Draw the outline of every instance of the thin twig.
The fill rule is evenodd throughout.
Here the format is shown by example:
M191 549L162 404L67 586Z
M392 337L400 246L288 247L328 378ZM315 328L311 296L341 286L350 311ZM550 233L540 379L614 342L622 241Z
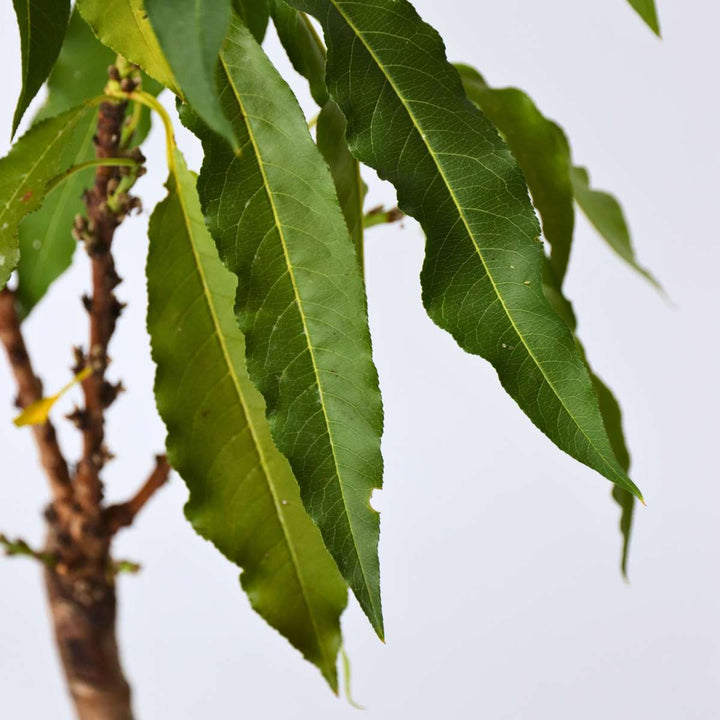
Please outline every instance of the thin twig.
M27 350L16 308L14 293L6 288L0 292L0 339L6 351L18 388L16 404L19 408L24 408L42 398L42 383L35 373ZM41 425L33 426L33 432L40 456L41 462L49 481L54 502L71 499L72 487L67 463L58 444L54 425L49 421Z
M119 182L119 169L107 166L99 166L96 171L94 186L85 194L88 219L87 231L84 235L86 249L91 261L92 283L92 296L86 304L90 318L89 349L84 361L94 372L82 383L85 399L83 431L83 456L78 466L74 482L76 497L86 516L99 518L102 500L102 485L99 473L110 455L104 445L104 411L106 406L105 373L108 363L107 349L122 308L113 291L120 281L116 272L111 247L115 231L123 218L108 207L108 199ZM126 107L125 102L104 102L99 106L98 123L95 144L97 158L117 157Z
M134 496L129 500L123 503L110 506L104 511L106 526L110 534L114 534L120 529L131 525L139 512L158 489L162 487L167 481L171 468L165 455L157 455L156 460L156 466L145 482Z

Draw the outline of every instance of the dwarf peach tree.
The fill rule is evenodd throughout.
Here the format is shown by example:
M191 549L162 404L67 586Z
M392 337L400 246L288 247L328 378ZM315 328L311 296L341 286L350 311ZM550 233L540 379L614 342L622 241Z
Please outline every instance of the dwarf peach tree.
M0 163L0 313L0 334L17 384L18 424L31 426L50 489L46 542L41 549L1 536L8 553L31 555L43 564L52 617L69 688L80 718L131 718L130 692L121 667L115 635L115 575L134 566L112 558L112 540L165 481L172 466L190 488L186 514L195 529L242 569L241 582L255 610L318 668L336 692L341 617L350 588L379 637L384 637L378 555L379 517L370 504L371 492L382 485L382 406L368 328L363 268L363 230L406 214L418 220L428 240L421 280L426 311L465 350L491 362L504 388L536 426L561 449L611 481L621 515L623 573L637 488L631 480L618 403L588 364L563 287L578 205L617 254L655 282L636 262L622 210L611 195L592 189L587 171L574 165L566 135L520 89L491 87L472 67L449 65L441 39L406 0L81 0L14 0L21 40L23 84L13 121L14 133L37 90L47 83L47 99L28 130ZM103 500L102 470L109 458L103 418L123 387L108 377L108 348L122 310L112 252L114 232L141 203L130 193L146 162L140 150L153 115L161 120L167 141L167 195L152 212L149 227L147 323L156 370L155 401L167 429L167 448L134 498L113 506ZM68 416L82 434L82 457L68 463L48 414L57 395L44 396L23 338L23 321L71 262L78 241L91 259L91 291L82 297L89 324L87 346L74 348L73 381L82 385L84 403ZM260 47L270 18L295 68L307 79L319 112L312 135L293 93ZM205 158L199 177L188 170L173 135L174 120L155 97L166 89L176 96L178 119L201 140ZM362 164L396 186L398 208L365 210ZM653 0L631 0L631 4L658 33Z

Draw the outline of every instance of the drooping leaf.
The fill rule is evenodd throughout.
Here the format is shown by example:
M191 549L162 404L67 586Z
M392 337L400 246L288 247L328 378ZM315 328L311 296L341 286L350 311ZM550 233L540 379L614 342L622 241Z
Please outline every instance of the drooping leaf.
M308 80L312 96L316 103L322 107L328 102L329 98L324 80L326 55L324 46L307 16L290 7L284 0L271 0L271 12L278 36L293 66L297 72Z
M20 314L24 317L44 295L52 282L69 267L77 243L71 234L73 218L84 209L82 192L92 178L93 170L88 170L72 177L50 192L39 210L25 218L19 229L19 241L21 260L18 266L18 282L16 297ZM48 81L48 98L36 117L37 122L65 111L100 93L107 81L107 68L114 60L114 53L98 42L89 28L76 11L72 15L61 52ZM63 148L63 164L69 167L88 160L95 155L92 140L95 133L96 113L89 113L78 125L77 130Z
M48 77L59 54L70 15L70 0L13 0L14 7L20 32L22 67L22 90L16 106L12 128L13 136L28 106Z
M336 661L341 641L339 618L347 602L346 587L316 528L302 506L298 487L288 463L272 442L262 398L246 374L244 340L233 315L233 298L238 279L223 266L202 217L193 175L187 171L182 156L176 152L177 177L169 177L167 198L156 207L149 224L150 246L147 271L149 296L148 325L157 372L155 390L159 411L168 429L167 448L169 461L185 480L191 493L185 512L195 529L242 569L241 582L255 610L319 668L335 692L338 688Z
M265 36L269 20L269 7L268 3L274 0L233 0L233 5L235 10L251 32L258 43L262 43Z
M234 20L221 56L221 93L242 149L238 155L219 136L203 131L186 111L185 121L201 136L206 155L198 186L206 219L224 262L239 278L235 313L246 338L249 375L265 397L273 438L294 469L306 509L321 530L325 543L378 633L382 634L378 556L379 516L369 505L370 492L382 484L382 460L379 444L382 427L382 409L375 367L372 362L365 297L361 275L328 169L311 138L297 101L245 27Z
M0 289L5 286L19 259L18 225L23 218L40 207L45 196L48 182L68 168L69 164L63 148L75 141L75 133L86 118L95 114L96 102L88 102L55 117L45 120L34 126L13 146L8 155L0 160Z
M621 409L618 402L612 392L599 376L594 373L588 362L586 352L576 333L577 325L576 317L571 304L564 295L557 274L547 258L544 265L543 282L543 290L551 305L573 333L578 350L588 366L588 369L599 404L601 414L611 444L620 465L628 473L630 468L630 457L624 434ZM630 539L635 502L634 496L624 488L615 485L612 490L612 496L621 509L621 516L619 525L623 541L621 559L621 570L626 579Z
M77 0L77 7L85 20L101 42L129 61L141 67L148 74L177 95L182 98L182 92L169 64L162 51L144 8L143 0L115 0L111 4L105 0Z
M628 0L630 4L656 35L660 36L660 29L655 0Z
M451 333L466 351L483 356L495 366L504 387L537 426L564 451L640 497L640 493L614 457L588 373L569 330L550 307L542 289L542 248L538 241L539 229L518 165L488 120L467 100L457 71L447 62L442 41L405 0L380 0L359 4L350 0L292 0L293 7L313 13L323 25L328 49L327 75L328 89L347 117L349 145L355 156L397 186L400 209L419 220L427 235L426 258L422 272L423 300L432 320Z
M146 10L159 44L186 99L209 127L225 137L233 145L234 139L231 125L223 113L215 81L218 55L228 27L232 11L231 0L145 0Z
M328 101L319 114L317 124L317 145L330 169L334 181L337 194L356 252L361 269L364 267L363 206L365 187L360 174L360 165L348 148L345 136L346 121L341 109L332 101Z
M325 63L325 48L307 16L290 7L282 0L274 0L273 16L280 40L296 70L308 80L312 96L322 107L317 119L316 129L318 146L331 171L339 200L362 269L364 265L363 228L363 205L366 189L360 173L360 165L348 148L345 136L346 122L343 113L329 97L324 81Z
M662 290L661 284L644 268L638 263L633 249L629 230L621 206L613 196L603 191L595 190L590 187L589 175L585 168L573 167L570 172L576 201L591 223L614 251L626 262L657 288Z
M477 71L468 66L456 65L469 99L476 104L502 134L518 162L530 190L533 202L541 217L543 233L551 245L551 260L556 273L562 281L566 273L572 242L574 222L573 189L570 177L571 160L569 145L563 129L542 115L532 100L522 91L515 88L491 89Z

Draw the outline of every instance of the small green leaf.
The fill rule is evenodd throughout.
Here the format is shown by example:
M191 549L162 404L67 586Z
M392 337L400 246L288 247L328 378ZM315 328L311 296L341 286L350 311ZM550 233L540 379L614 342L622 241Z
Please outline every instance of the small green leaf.
M543 116L529 96L522 91L514 88L495 89L488 86L480 74L472 68L464 65L456 65L469 99L477 105L503 135L518 163L528 185L535 206L540 214L544 237L552 244L551 260L555 271L562 282L566 272L572 243L574 223L573 188L570 178L571 159L569 145L563 129Z
M328 548L377 632L382 635L378 557L379 517L369 504L371 492L382 484L382 458L380 452L382 409L377 376L372 360L363 282L328 169L311 138L296 99L245 27L234 20L221 56L221 93L242 149L238 155L217 135L204 131L185 109L184 121L201 137L206 154L198 186L206 219L224 262L239 278L236 315L246 338L248 370L265 399L273 439L293 467L307 511L319 527Z
M630 4L656 35L660 36L661 35L657 11L656 9L655 0L628 0Z
M8 155L0 160L0 289L5 286L19 259L18 226L22 219L40 207L46 194L48 182L69 168L69 164L64 149L75 141L75 133L87 117L95 115L96 101L86 103L35 125L13 146Z
M167 448L169 461L187 483L191 494L185 512L196 531L244 570L240 580L255 610L320 669L335 692L338 688L336 661L341 641L339 619L348 599L345 585L317 530L303 508L299 490L288 463L272 443L262 398L251 382L246 371L244 340L233 315L233 297L238 280L224 267L203 221L193 175L186 168L182 156L175 151L176 175L167 180L168 196L155 208L149 226L150 246L147 269L149 300L148 325L157 371L155 389L158 408L168 429Z
M219 52L226 34L231 15L231 0L145 0L147 13L160 45L185 98L210 128L222 135L234 146L235 142L231 125L223 113L215 80Z
M70 15L70 0L13 0L20 34L22 65L22 89L15 111L12 128L13 136L28 106L48 77L60 52Z
M233 0L233 5L235 10L244 23L249 29L258 43L262 43L266 34L269 18L269 8L268 3L275 0Z
M167 60L164 56L144 8L143 0L114 0L111 4L105 0L77 0L77 7L85 20L101 42L129 61L143 68L145 72L183 99L182 92Z
M574 166L571 170L571 177L576 201L588 219L613 250L626 262L650 282L653 286L662 291L662 287L654 277L637 262L632 245L630 234L621 206L613 196L605 192L590 188L588 171L584 168Z
M406 0L376 0L371 4L345 0L291 0L296 9L310 11L323 25L328 51L326 82L330 93L347 117L349 146L354 155L396 186L400 209L419 220L427 235L426 256L421 278L424 304L431 318L454 336L463 349L486 358L495 366L504 387L536 425L564 451L640 497L640 492L616 460L606 433L588 372L568 329L550 307L542 289L543 250L538 240L539 228L519 166L487 118L467 100L458 73L446 60L443 43L436 31L424 23Z

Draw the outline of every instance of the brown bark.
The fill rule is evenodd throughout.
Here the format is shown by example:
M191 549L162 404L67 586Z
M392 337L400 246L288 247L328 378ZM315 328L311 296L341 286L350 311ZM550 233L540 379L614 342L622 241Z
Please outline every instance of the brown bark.
M163 455L157 457L156 468L134 498L109 508L104 506L101 470L110 456L105 446L104 413L122 387L106 381L107 350L122 308L113 291L119 282L111 250L114 233L126 215L138 202L126 193L139 172L123 182L127 168L99 166L93 187L84 194L88 218L77 217L74 228L75 237L83 241L91 261L92 296L83 298L90 324L88 352L75 348L75 373L89 366L93 372L82 382L85 406L68 416L83 433L83 456L72 474L59 446L52 423L32 427L43 467L49 480L52 499L45 513L48 529L45 549L32 555L45 563L45 581L53 627L67 683L79 720L132 720L130 690L121 666L116 636L116 587L111 551L112 538L119 528L130 524L147 500L165 481L170 470ZM7 289L0 292L0 342L4 345L18 386L18 407L24 407L42 398L42 385L31 364L16 311L14 294ZM126 102L104 102L99 108L95 145L97 158L121 156L120 140ZM131 90L134 82L127 78L123 83ZM143 161L138 150L130 154ZM111 78L118 71L111 67Z
M108 581L94 586L92 582L77 580L68 583L67 579L50 568L45 573L46 590L57 644L68 688L79 720L132 720L130 689L122 670L116 636L116 599L114 587Z

